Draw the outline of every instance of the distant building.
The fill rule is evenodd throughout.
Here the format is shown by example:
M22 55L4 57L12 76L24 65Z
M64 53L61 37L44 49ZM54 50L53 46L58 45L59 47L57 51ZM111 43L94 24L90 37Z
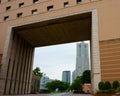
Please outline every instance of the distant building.
M77 50L76 63L76 76L81 76L84 71L86 70L90 70L89 63L89 53L88 49L89 51L88 44L88 43L81 42L83 43L78 43L77 46Z
M45 87L48 82L50 82L52 81L48 78L50 77L44 76L42 78L41 76L40 86L40 90L47 90L47 88Z
M76 71L75 69L72 73L72 81L73 83L76 78Z
M71 72L69 71L63 71L62 74L62 81L70 83L71 81Z

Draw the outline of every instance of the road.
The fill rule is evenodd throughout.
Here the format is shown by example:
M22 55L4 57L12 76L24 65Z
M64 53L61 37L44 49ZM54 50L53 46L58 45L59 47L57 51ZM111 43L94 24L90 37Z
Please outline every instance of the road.
M50 96L92 96L89 94L72 94L68 93L65 93L61 94L49 95Z
M62 93L60 94L53 94L55 95L47 94L36 94L32 95L34 94L24 95L13 95L16 96L93 96L89 94L74 94L66 93ZM14 96L12 95L3 95L6 96Z

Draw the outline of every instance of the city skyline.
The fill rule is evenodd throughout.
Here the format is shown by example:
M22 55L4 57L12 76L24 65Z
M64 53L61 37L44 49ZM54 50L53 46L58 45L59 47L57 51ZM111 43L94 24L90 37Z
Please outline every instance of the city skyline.
M79 43L77 42L73 42L75 43L70 43L58 45L43 47L39 47L35 49L34 61L33 70L36 67L40 67L41 71L42 72L46 74L46 76L47 76L51 79L55 79L62 80L62 71L66 70L70 70L72 73L75 69L76 63L76 43ZM88 41L84 41L88 43L90 42Z

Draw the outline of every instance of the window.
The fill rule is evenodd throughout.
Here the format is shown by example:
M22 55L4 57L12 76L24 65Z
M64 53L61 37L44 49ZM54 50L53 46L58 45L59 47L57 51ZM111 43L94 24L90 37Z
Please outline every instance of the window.
M39 0L33 0L33 4L34 2L35 4L39 2Z
M69 3L68 2L64 2L64 7L68 7L69 5Z
M10 1L12 0L8 0L8 2Z
M37 9L35 9L31 11L32 13L33 14L37 14L38 10L37 12Z
M17 16L18 18L22 17L23 13L18 13Z
M49 11L53 10L53 5L47 7L47 11Z
M19 2L19 7L24 7L24 2L20 3Z
M4 21L8 21L9 17L10 16L5 16L4 19Z
M82 0L77 0L77 4L81 4Z
M7 11L11 9L11 6L7 6L6 8L6 12Z

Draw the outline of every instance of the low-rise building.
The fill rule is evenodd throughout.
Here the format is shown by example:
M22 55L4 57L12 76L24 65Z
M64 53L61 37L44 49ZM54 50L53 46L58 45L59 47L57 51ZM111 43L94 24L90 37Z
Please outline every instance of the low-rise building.
M49 90L46 88L46 84L49 82L50 82L52 81L48 78L50 77L44 76L42 78L41 76L40 85L40 89L41 91L45 90Z

